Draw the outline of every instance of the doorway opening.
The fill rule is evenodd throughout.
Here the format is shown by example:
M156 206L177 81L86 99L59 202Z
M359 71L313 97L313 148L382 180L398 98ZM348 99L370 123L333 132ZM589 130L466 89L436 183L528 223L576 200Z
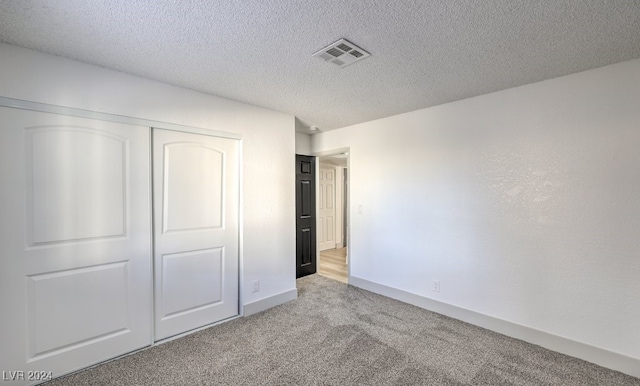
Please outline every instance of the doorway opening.
M317 191L316 207L318 256L317 261L317 274L346 283L350 275L349 264L349 202L349 153L347 148L334 151L324 152L318 155L316 187Z

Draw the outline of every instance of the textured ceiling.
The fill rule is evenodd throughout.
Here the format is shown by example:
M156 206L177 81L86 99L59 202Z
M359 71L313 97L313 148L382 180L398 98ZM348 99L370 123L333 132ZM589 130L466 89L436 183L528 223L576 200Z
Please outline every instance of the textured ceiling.
M402 0L392 1L288 0L185 1L181 0L0 0L0 41L38 50L292 114L299 118L296 127L317 126L323 131L470 97L640 57L640 0ZM342 69L311 56L316 51L343 37L367 50L373 56Z

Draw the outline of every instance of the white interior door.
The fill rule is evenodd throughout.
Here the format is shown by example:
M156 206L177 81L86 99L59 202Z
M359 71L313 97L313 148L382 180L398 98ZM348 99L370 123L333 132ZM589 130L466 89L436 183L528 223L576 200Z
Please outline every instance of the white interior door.
M335 168L320 167L319 180L319 197L318 230L319 250L336 249L336 216L335 193Z
M3 178L0 193L0 306L1 311L0 346L1 370L26 371L52 371L54 376L82 368L151 344L151 302L150 145L150 128L51 114L0 107L0 174Z
M155 279L155 339L160 340L199 327L238 315L238 212L239 182L238 141L230 139L173 131L153 129L153 140Z

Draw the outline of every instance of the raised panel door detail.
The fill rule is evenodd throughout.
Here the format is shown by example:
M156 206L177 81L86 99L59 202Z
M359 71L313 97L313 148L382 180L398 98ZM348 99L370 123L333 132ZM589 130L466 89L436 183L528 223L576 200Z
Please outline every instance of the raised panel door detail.
M302 229L300 233L300 238L299 242L302 244L301 249L301 255L302 253L301 262L301 266L306 266L312 262L311 247L311 229Z
M311 166L311 164L312 163L303 161L302 163L301 161L301 173L304 174L310 174L312 169Z
M206 307L214 305L222 301L223 296L224 278L223 272L224 262L224 248L213 248L208 250L194 251L164 255L162 259L162 279L163 319Z
M334 210L334 200L335 196L334 191L334 186L331 184L327 184L326 186L325 184L326 193L324 199L325 197L325 207L323 208L330 210Z
M335 220L333 217L329 216L327 218L326 216L324 223L326 228L324 234L326 237L323 241L329 242L334 241L334 236L335 232L334 228Z
M27 129L27 149L26 153L27 177L28 212L27 245L34 246L53 243L80 241L90 239L126 236L127 202L127 175L128 171L127 148L127 141L123 138L98 130L78 127L40 127Z
M121 262L85 268L73 269L66 271L29 276L27 295L29 358L34 359L47 354L53 354L57 351L67 349L120 333L128 332L129 321L128 304L129 293L127 263Z
M208 147L198 143L190 143L170 143L164 145L163 205L164 207L163 232L219 228L224 227L224 153L216 149ZM194 201L200 205L193 205Z
M316 208L312 208L310 197L311 197L311 185L309 181L301 181L300 184L301 194L300 198L301 202L301 211L299 215L302 217L310 217L312 213L310 212Z

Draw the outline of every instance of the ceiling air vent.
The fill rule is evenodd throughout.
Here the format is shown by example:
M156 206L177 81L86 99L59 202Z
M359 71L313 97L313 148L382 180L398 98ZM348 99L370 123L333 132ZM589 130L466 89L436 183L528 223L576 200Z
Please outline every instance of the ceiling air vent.
M344 39L341 39L313 54L312 56L317 57L340 67L345 67L355 62L366 58L370 56L370 54L354 44Z

